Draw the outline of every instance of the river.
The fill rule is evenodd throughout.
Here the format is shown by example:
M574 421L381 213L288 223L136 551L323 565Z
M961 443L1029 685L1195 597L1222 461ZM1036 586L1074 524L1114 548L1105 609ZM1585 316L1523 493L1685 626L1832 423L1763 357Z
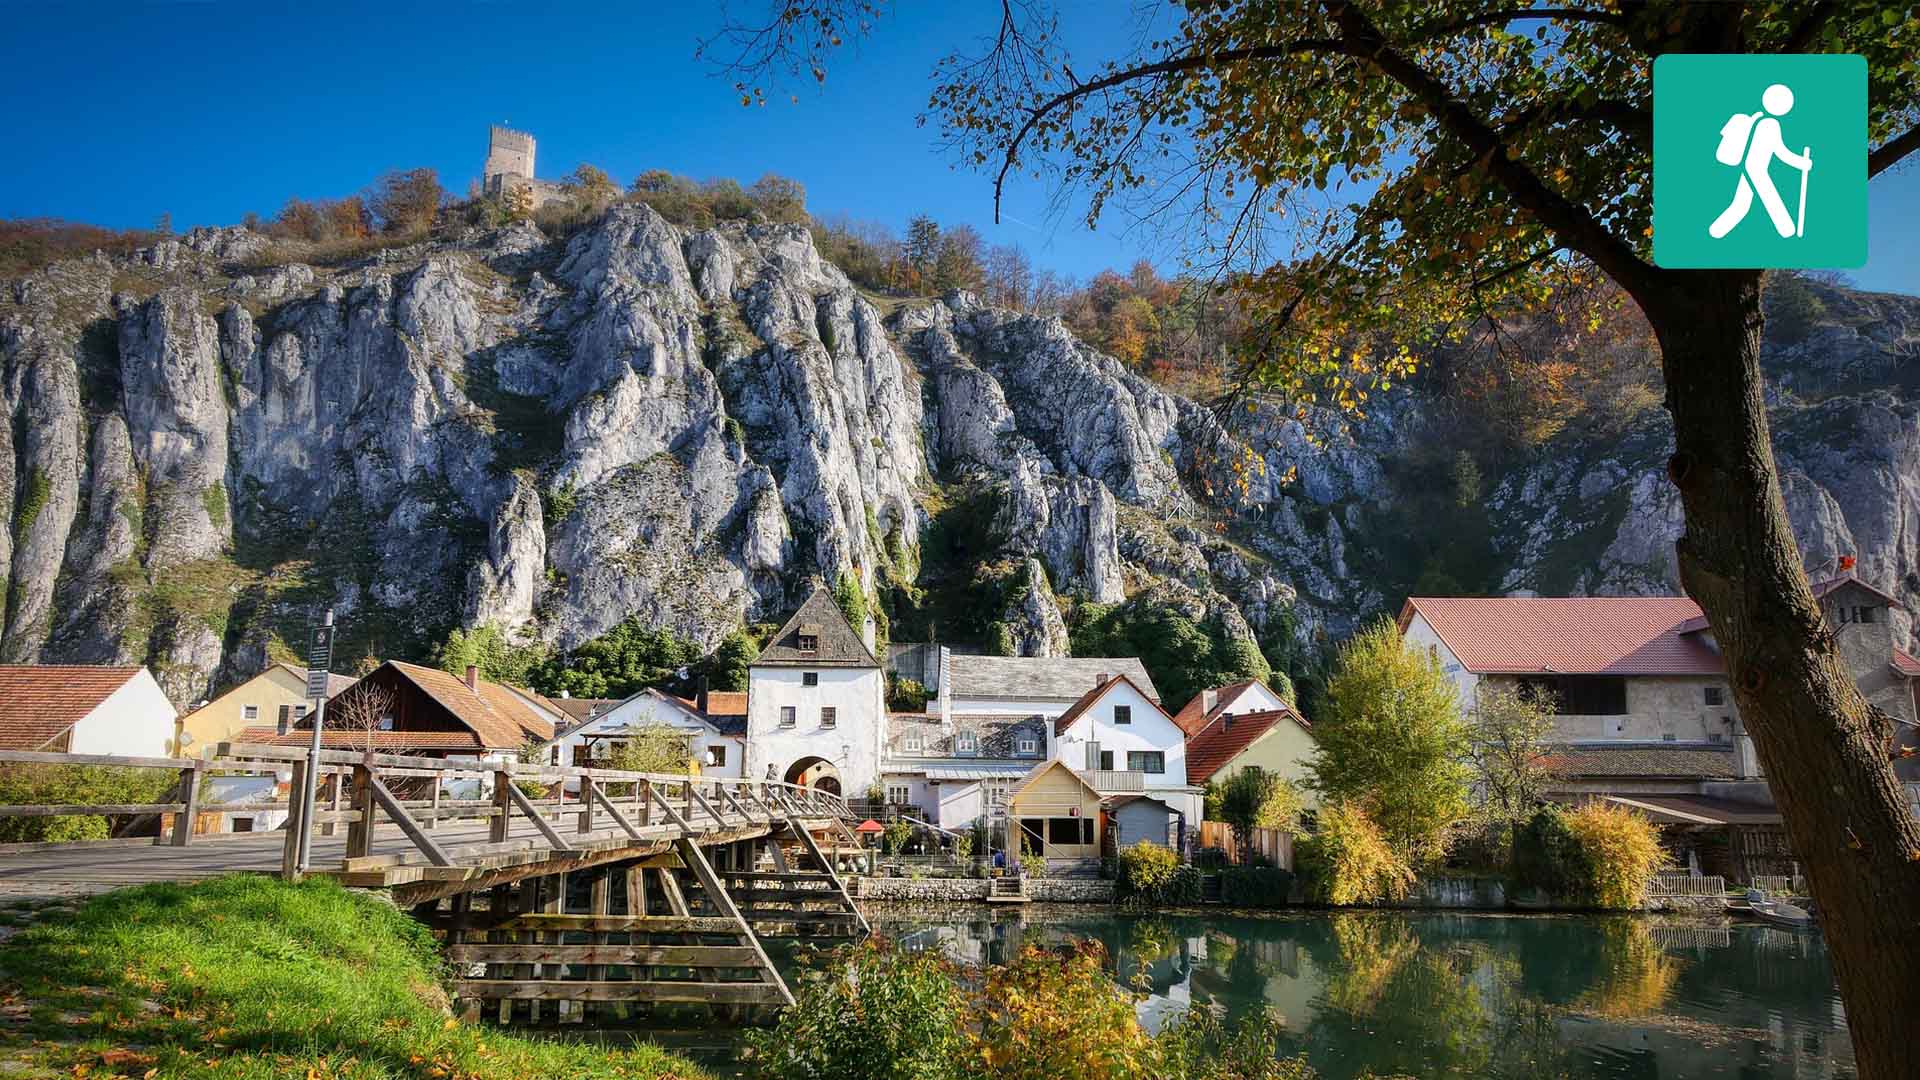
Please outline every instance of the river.
M916 947L942 948L967 961L1003 961L1026 944L1096 937L1108 947L1118 978L1142 989L1141 1018L1155 1027L1197 1002L1223 1005L1234 1016L1259 1006L1277 1010L1286 1025L1280 1053L1305 1053L1326 1080L1345 1080L1365 1072L1440 1077L1778 1080L1854 1076L1852 1053L1826 950L1818 936L1747 924L1659 918L1415 913L1277 913L1270 917L1117 914L1104 909L1061 907L1002 910L963 907L875 913L874 928ZM725 1073L731 1032L709 1031L673 1042Z

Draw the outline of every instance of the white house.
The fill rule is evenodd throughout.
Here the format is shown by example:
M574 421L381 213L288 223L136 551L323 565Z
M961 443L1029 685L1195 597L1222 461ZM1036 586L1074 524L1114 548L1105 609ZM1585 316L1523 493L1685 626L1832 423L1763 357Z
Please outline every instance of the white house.
M605 764L634 729L657 725L673 727L687 734L691 754L702 776L742 777L745 757L745 715L713 715L701 709L699 701L684 700L651 687L603 709L591 712L587 718L559 731L547 751L550 764L588 766Z
M1204 789L1188 784L1185 734L1164 709L1128 675L1118 674L1091 690L1053 722L1054 744L1051 757L1088 776L1093 786L1104 794L1145 794L1161 801L1183 815L1190 826L1201 821Z
M858 798L881 778L881 758L886 735L885 681L883 667L824 587L819 585L775 635L750 667L744 776L813 786Z
M0 749L122 756L169 757L178 712L146 668L67 665L33 665L29 666L0 666Z

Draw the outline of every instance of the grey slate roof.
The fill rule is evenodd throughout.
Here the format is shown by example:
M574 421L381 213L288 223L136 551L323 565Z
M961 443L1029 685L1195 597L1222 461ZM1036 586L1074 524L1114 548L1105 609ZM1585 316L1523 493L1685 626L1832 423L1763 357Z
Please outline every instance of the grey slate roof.
M951 655L948 676L950 697L969 697L1076 701L1098 685L1101 676L1126 675L1146 696L1157 702L1160 697L1141 661L1137 657L1114 658L1046 658Z
M877 668L881 666L865 645L858 630L850 625L827 588L817 584L814 590L769 642L754 662L755 666L823 667L828 666ZM818 649L809 652L800 650L797 643L803 627L818 638Z
M905 758L904 737L916 733L922 740L923 750L913 758L967 762L982 759L1007 759L1038 760L1045 755L1047 719L1042 716L1026 716L956 714L952 716L954 735L947 735L938 716L899 713L890 715L886 735L887 754ZM956 736L964 731L977 736L976 752L962 756L956 752ZM1037 748L1030 754L1019 754L1018 742L1023 737L1033 740Z
M1731 779L1737 776L1733 746L1708 745L1628 743L1618 746L1587 744L1558 745L1550 748L1549 761L1561 774L1570 778L1608 777L1613 778L1688 778Z

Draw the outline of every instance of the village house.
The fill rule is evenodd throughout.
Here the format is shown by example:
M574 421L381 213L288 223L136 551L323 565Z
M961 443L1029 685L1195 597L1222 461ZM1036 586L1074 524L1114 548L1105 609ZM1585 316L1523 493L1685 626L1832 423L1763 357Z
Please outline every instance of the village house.
M511 761L531 745L547 743L565 716L550 700L530 691L478 678L477 668L469 665L463 679L436 668L389 660L328 701L322 737L324 747L437 757L471 757ZM307 716L283 732L276 727L251 728L241 732L236 741L297 746L310 745L313 717Z
M284 663L273 663L259 673L185 714L176 722L175 753L182 756L209 756L222 741L236 741L238 733L271 723L282 734L306 716L313 704L307 696L308 669ZM356 681L350 676L328 673L327 696L332 698Z
M1697 605L1685 597L1483 598L1409 598L1398 621L1409 646L1431 650L1460 690L1463 707L1471 710L1482 687L1501 686L1551 694L1557 710L1551 761L1558 774L1552 793L1562 800L1601 799L1634 808L1668 827L1669 841L1686 864L1744 880L1756 873L1791 873L1792 857L1757 756L1739 717L1711 629ZM1813 590L1867 699L1894 718L1905 741L1915 742L1915 683L1920 663L1894 643L1896 600L1849 575L1819 582ZM1920 775L1911 761L1895 766L1920 805Z
M1213 717L1188 736L1186 761L1189 784L1203 788L1208 784L1222 782L1249 766L1291 780L1301 791L1304 805L1314 805L1313 791L1306 786L1315 745L1310 725L1296 710L1282 703L1276 707L1241 712L1226 708L1216 709ZM1244 695L1241 700L1272 695L1269 690L1266 695Z
M886 725L884 670L871 649L872 625L857 633L823 585L818 585L771 639L749 669L743 776L805 785L838 794L858 796L879 782Z
M626 699L587 708L584 716L557 730L545 756L550 764L586 767L609 767L633 730L657 725L674 728L686 735L691 766L700 775L741 778L745 762L746 693L703 692L693 701L650 687ZM555 705L571 714L570 703L580 699L555 700Z
M0 665L0 749L9 750L121 756L171 757L177 712L147 668L132 666L38 665Z

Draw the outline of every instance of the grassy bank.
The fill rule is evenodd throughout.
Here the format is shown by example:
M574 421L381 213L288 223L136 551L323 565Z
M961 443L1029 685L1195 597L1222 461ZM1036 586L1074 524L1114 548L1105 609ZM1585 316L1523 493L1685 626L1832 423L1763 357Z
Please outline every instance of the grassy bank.
M490 1080L513 1078L697 1078L705 1075L684 1061L650 1047L619 1051L522 1037L456 1023L446 1014L438 950L426 929L389 905L321 881L292 887L268 878L235 876L190 886L161 885L122 890L91 899L71 915L47 915L0 948L0 1059L30 1064L5 1066L6 1075L181 1077L328 1077Z

